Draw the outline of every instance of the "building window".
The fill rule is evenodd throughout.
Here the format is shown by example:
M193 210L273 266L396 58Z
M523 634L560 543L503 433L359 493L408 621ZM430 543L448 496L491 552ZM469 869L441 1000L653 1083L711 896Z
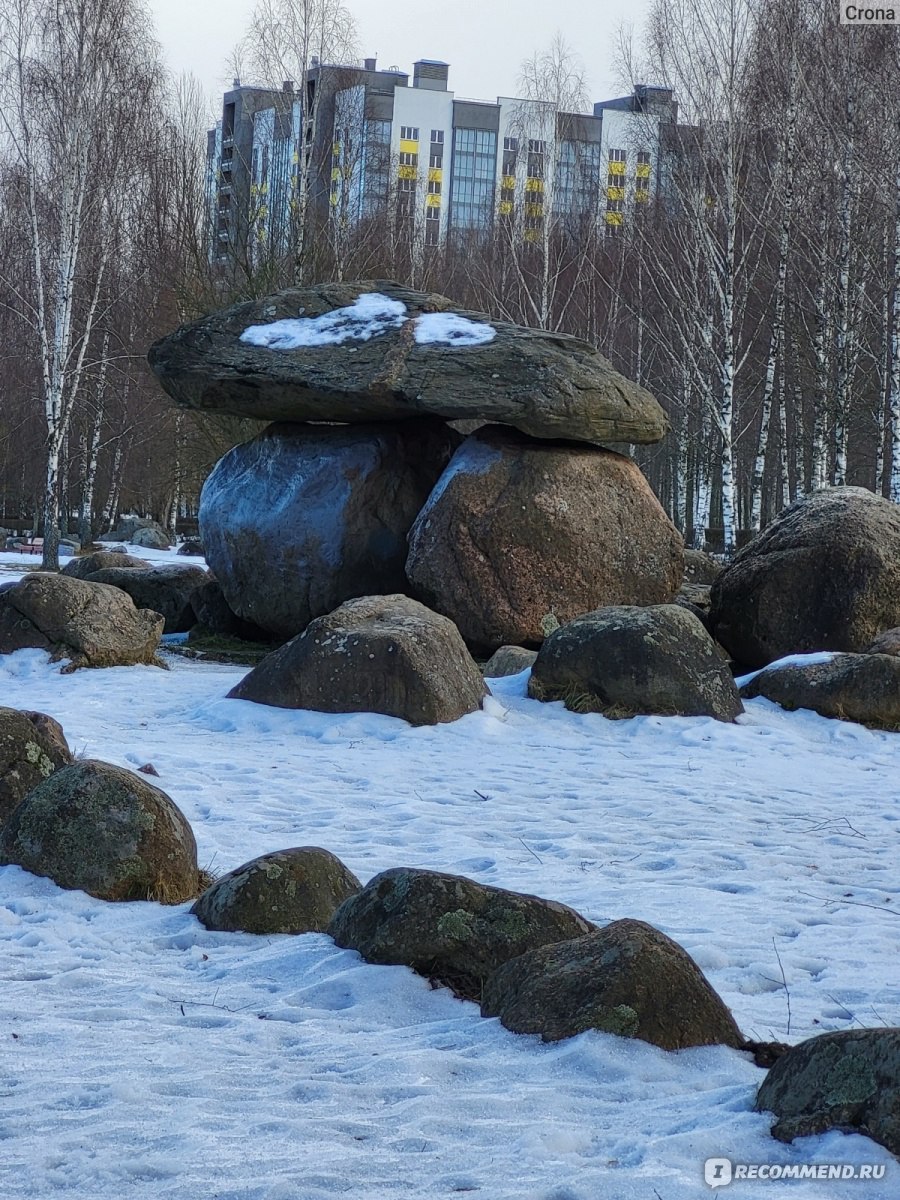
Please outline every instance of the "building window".
M451 214L454 227L460 229L488 228L493 212L497 149L497 135L494 131L458 128L454 132L452 181L451 186Z
M625 163L627 159L625 150L611 149L609 151L609 159L610 163L618 162Z
M637 155L637 161L639 165L649 165L651 160L650 152L645 151L640 151Z
M419 128L417 127L401 126L400 136L402 140L410 140L419 141Z
M432 130L430 139L432 146L437 145L443 145L444 141L444 130Z
M442 184L440 180L429 180L427 190L429 195L441 195L442 189Z
M432 247L439 245L440 229L440 210L435 208L430 208L426 210L425 232L425 246Z
M529 178L536 179L544 179L546 144L543 140L528 139L528 152L527 173Z

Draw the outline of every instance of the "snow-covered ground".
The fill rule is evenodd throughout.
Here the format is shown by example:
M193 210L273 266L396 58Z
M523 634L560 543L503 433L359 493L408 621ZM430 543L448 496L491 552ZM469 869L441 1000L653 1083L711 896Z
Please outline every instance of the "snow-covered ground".
M900 1164L868 1138L833 1133L784 1146L768 1136L770 1117L751 1111L762 1072L741 1054L719 1047L670 1054L643 1043L592 1032L555 1046L514 1034L403 968L369 966L322 935L262 937L207 932L183 907L104 903L9 867L0 871L0 1196L159 1200L304 1200L450 1197L468 1193L492 1200L687 1200L704 1195L703 1160L717 1155L752 1163L874 1163L887 1167L882 1182L745 1182L725 1189L736 1197L883 1200L900 1195ZM60 674L39 651L0 657L0 704L47 711L62 721L74 751L133 768L151 761L197 834L201 864L223 872L264 851L309 843L335 851L363 881L391 865L432 867L565 901L598 923L626 916L650 921L687 947L750 1037L794 1042L827 1030L900 1023L898 846L900 737L752 701L737 727L702 719L646 718L616 722L525 699L525 675L494 682L495 702L450 726L414 729L393 718L284 711L223 698L243 669L173 658L171 671L140 667Z

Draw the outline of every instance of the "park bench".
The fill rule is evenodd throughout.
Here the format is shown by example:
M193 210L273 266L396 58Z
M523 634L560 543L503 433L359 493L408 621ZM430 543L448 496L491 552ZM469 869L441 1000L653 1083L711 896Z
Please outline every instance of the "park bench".
M40 537L32 537L19 544L19 552L32 555L43 555L44 538Z

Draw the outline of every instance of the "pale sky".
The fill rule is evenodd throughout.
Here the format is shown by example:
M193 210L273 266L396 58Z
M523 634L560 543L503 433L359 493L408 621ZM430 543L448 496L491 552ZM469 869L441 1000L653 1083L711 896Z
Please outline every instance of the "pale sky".
M633 24L636 33L650 0L347 0L359 27L359 58L377 56L379 67L396 66L411 73L412 63L419 58L441 59L450 63L450 88L460 97L493 100L499 95L514 95L521 61L549 44L559 30L585 64L590 101L609 98L622 92L616 76L616 36L619 26ZM174 72L191 71L214 98L230 85L231 75L227 62L230 52L245 30L254 0L148 0L156 23L156 35Z

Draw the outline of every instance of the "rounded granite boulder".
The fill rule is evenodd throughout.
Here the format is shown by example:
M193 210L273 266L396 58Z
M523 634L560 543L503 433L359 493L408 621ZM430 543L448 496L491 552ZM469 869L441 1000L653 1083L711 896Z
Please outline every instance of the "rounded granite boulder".
M0 831L0 865L15 864L36 875L46 876L65 889L80 889L100 899L112 901L151 900L176 905L199 894L199 878L196 843L191 828L182 813L163 791L131 772L103 762L84 759L58 769L29 792Z
M258 934L297 934L325 930L339 904L361 890L362 884L335 855L326 850L314 847L300 847L273 852L256 858L216 880L197 900L191 911L205 927L212 930L239 931Z

